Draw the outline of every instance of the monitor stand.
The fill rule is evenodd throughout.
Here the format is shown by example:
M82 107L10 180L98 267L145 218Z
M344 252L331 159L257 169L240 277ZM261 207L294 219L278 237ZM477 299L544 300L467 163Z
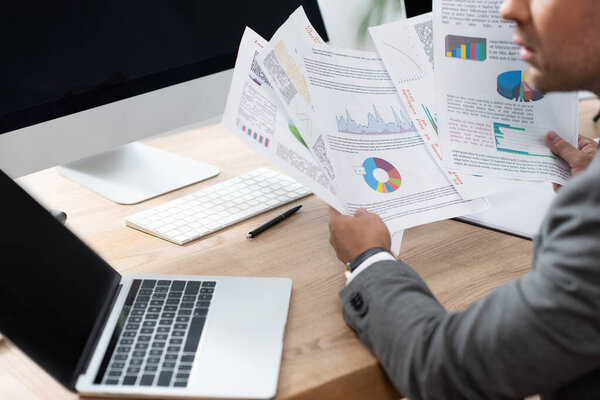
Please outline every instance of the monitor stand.
M124 146L58 167L59 171L65 176L87 187L93 191L114 202L127 205L137 203L206 179L215 176L220 172L217 167L173 154L139 142L135 142Z

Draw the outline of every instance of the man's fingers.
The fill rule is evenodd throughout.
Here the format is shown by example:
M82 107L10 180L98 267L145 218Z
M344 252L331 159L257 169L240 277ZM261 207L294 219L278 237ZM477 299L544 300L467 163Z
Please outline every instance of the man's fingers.
M354 216L357 217L361 215L367 214L369 212L364 208L360 208L356 210Z
M562 185L556 183L552 183L554 192L556 193L562 186Z
M573 146L562 139L559 135L552 131L549 131L546 136L546 141L547 145L552 152L557 155L564 160L570 165L577 162L579 154L579 150Z

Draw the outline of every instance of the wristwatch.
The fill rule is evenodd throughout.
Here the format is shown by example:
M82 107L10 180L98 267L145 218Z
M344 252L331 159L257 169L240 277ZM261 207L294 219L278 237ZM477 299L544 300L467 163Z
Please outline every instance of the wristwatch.
M383 247L375 247L367 250L362 253L345 265L347 269L347 274L351 273L367 259L372 256L381 252L385 252L393 255L389 250Z

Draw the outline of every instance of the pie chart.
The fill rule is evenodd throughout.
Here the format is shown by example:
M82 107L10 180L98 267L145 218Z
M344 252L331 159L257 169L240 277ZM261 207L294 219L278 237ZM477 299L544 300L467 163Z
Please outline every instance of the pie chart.
M526 72L517 70L515 71L508 71L500 74L497 78L497 90L499 94L507 99L524 102L528 102L541 100L544 96L543 94L534 90L531 86L531 84L526 81Z
M402 180L401 176L397 169L390 163L380 158L371 157L365 160L362 165L365 171L363 178L369 187L380 193L391 193L395 191L400 187ZM387 173L387 181L383 181L377 178L376 177L376 170L381 170ZM378 177L382 175L377 172Z

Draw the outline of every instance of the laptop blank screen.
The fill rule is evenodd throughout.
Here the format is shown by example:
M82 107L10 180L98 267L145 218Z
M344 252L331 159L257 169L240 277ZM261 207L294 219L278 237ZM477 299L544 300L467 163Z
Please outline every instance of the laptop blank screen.
M120 275L91 250L8 177L0 171L0 202L3 211L2 224L3 233L0 242L1 267L0 288L0 331L45 370L70 389L74 391L78 361L99 317L105 313L117 289Z

